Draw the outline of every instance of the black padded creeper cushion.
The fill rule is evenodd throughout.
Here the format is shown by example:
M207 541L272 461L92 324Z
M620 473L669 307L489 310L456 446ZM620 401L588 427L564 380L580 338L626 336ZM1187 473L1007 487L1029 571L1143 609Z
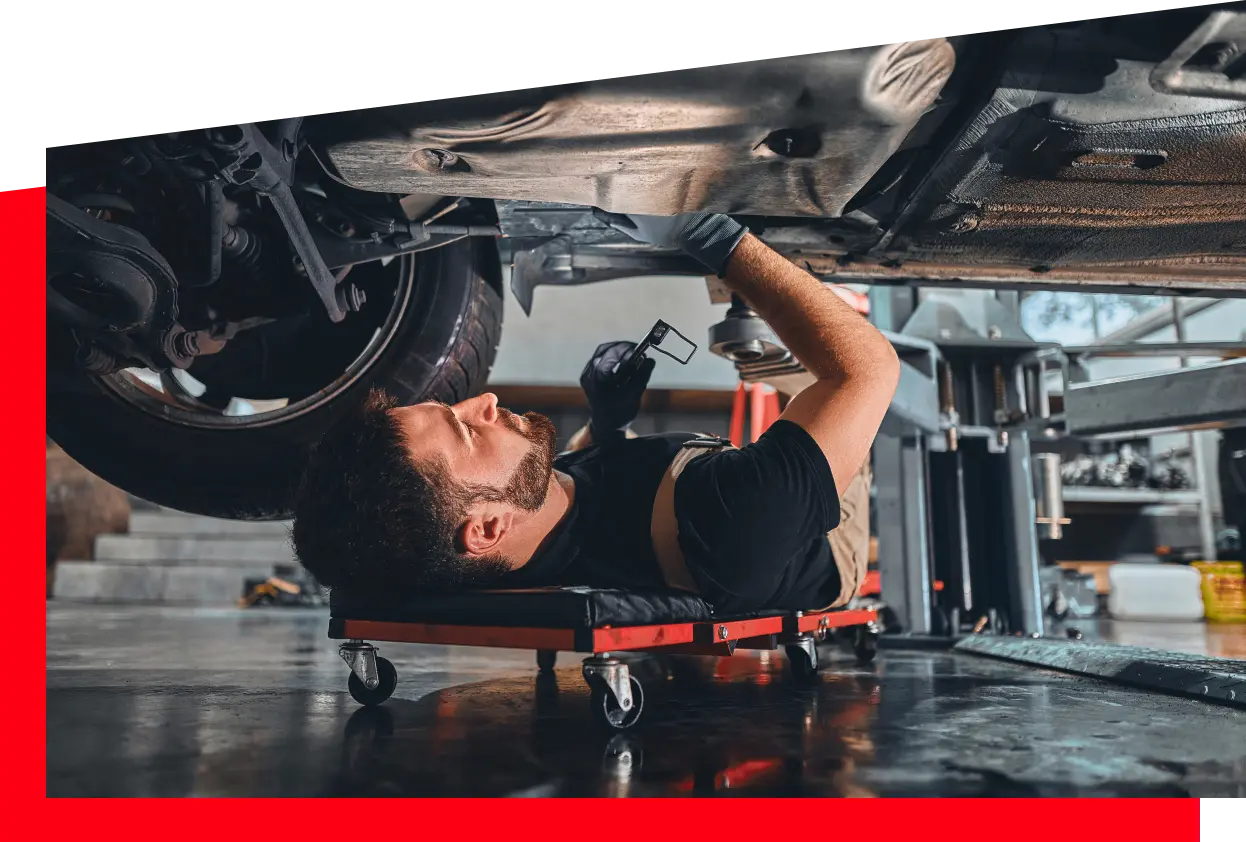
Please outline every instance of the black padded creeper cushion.
M706 621L712 618L711 607L695 594L671 590L639 592L575 586L465 592L431 595L394 595L333 589L330 598L331 615L334 619L478 626L584 629Z

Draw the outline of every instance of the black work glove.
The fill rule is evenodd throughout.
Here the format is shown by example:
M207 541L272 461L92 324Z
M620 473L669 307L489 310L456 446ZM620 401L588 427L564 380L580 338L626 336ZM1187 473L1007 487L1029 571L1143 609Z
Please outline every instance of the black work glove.
M610 439L625 436L627 428L639 413L642 397L656 363L654 359L646 357L636 367L626 366L630 371L616 372L636 348L637 344L626 340L601 344L582 370L580 384L586 395L590 410L590 434L594 443L600 444Z

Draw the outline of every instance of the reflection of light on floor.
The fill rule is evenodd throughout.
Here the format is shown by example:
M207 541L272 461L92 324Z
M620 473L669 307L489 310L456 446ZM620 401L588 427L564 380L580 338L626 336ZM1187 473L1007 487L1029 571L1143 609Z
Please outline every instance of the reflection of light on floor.
M875 747L868 733L866 732L846 732L842 737L844 745L847 748L855 755L862 758L872 758Z
M713 791L736 789L761 782L779 772L782 767L782 760L769 758L743 761L716 774L714 778ZM696 784L695 776L689 776L673 782L668 787L669 791L678 794L693 794Z
M723 790L757 783L780 769L781 761L777 759L744 761L718 774L715 779L715 790Z
M312 694L309 705L309 710L319 712L328 712L337 710L340 706L341 700L340 694L332 693L318 692Z
M623 735L618 735L608 744L606 757L603 761L603 771L606 775L606 797L630 797L635 760L632 749Z
M835 789L844 797L866 798L877 797L877 793L856 783L855 779L856 771L856 762L852 757L844 758L844 764L842 769L832 777Z
M771 670L771 652L767 650L759 650L757 653L757 666L758 670L755 679L755 683L759 686L765 686L770 684L773 680Z
M553 797L558 795L558 786L554 783L546 783L509 793L507 797L516 798L546 798Z

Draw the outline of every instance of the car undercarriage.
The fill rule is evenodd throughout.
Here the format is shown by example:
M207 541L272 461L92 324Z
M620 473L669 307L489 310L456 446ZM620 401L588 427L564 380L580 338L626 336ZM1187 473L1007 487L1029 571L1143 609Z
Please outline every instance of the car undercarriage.
M1210 297L1246 296L1246 4L1239 3L877 47L97 143L48 150L48 433L81 463L116 485L165 505L206 514L250 518L284 517L305 449L371 384L383 385L403 401L461 399L483 388L500 337L503 262L519 304L530 312L536 288L643 275L703 274L688 258L629 241L592 216L593 206L612 212L669 214L702 210L731 213L782 255L829 282L1099 291ZM260 410L242 416L230 408L240 397Z

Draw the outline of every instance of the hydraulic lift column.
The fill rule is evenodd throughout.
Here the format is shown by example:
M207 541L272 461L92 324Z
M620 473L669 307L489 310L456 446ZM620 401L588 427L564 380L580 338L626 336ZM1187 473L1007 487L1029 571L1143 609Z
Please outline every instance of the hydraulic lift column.
M924 434L880 435L875 439L873 469L879 553L878 560L882 600L904 631L923 635L932 633L933 583L929 529L927 458Z
M1013 630L1030 635L1043 635L1045 631L1042 593L1039 577L1040 556L1035 526L1037 515L1034 492L1035 487L1029 435L1026 431L1010 433L1007 451L1007 465L1011 504L1011 524L1008 530L1011 540L1010 555L1007 561L1010 598L1010 614L1013 619Z

